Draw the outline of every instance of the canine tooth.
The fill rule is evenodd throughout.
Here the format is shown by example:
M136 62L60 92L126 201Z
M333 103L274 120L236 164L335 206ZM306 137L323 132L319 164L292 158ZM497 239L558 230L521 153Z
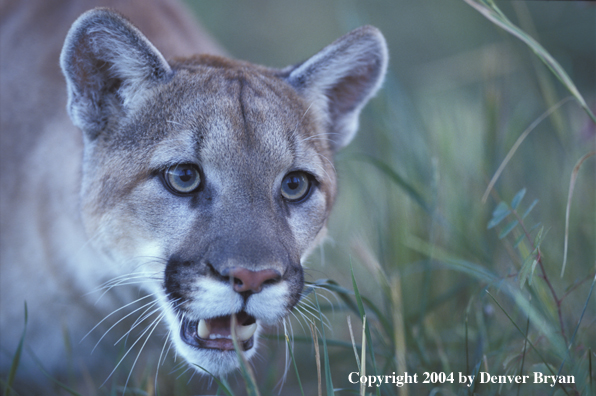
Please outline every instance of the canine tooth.
M257 325L258 324L254 323L246 326L238 325L236 327L236 335L239 341L245 341L249 339L255 332L257 328Z
M209 338L210 332L210 328L206 321L202 318L199 322L198 329L198 336L201 338L205 339Z

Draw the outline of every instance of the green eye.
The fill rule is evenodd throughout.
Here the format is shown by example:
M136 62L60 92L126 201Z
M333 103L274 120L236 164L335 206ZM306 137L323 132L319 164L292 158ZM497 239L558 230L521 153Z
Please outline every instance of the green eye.
M164 172L164 179L168 187L173 191L177 193L186 194L194 192L200 185L201 181L201 177L199 171L195 165L187 164L173 165Z
M298 172L300 171L290 173L284 177L281 186L281 193L284 198L289 201L294 202L299 201L303 199L307 196L310 191L311 183L308 176L305 172Z

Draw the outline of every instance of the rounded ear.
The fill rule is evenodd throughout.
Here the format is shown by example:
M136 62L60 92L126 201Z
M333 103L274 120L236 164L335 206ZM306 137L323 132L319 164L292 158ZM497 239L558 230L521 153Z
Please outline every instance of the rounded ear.
M168 78L171 73L171 68L161 54L138 29L122 16L110 9L96 8L83 14L74 23L67 34L60 58L60 64L67 83L68 99L67 110L74 124L91 138L96 137L106 126L109 119L113 114L124 111L138 101L151 86Z
M286 76L286 80L300 92L320 115L327 128L328 137L331 142L332 149L336 151L345 146L352 140L358 128L358 118L361 110L367 102L379 89L385 76L388 60L388 53L385 39L377 28L370 26L363 26L343 36L306 61L294 67Z

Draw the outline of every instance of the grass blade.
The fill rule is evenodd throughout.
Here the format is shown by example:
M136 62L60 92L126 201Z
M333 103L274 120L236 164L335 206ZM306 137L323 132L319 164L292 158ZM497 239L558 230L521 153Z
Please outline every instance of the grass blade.
M573 345L576 336L584 316L590 300L593 291L596 284L596 275L595 275L589 292L580 317L577 324L569 343L565 357L562 362L557 373L557 378L558 378L569 355L570 350Z
M515 326L522 336L524 336L524 340L529 343L532 348L547 368L548 368L552 375L555 375L554 371L551 369L546 360L539 351L534 345L528 338L527 336L517 324L509 314L493 295L487 290L486 292L508 318L511 323ZM559 384L565 393L569 395L566 389L560 384Z
M302 386L302 382L301 382L296 362L294 358L293 351L290 342L289 337L285 334L286 341L290 355L296 373L297 379L300 389L302 396L304 396L304 392Z
M314 323L311 323L310 325L312 336L312 340L314 345L317 371L318 385L318 396L322 396L322 378L321 373L320 356L320 352L317 332Z
M366 375L366 319L366 315L364 315L362 319L363 324L362 331L362 347L361 354L362 354L361 358L362 364L360 374L361 377ZM360 396L365 396L365 394L366 388L365 383L361 382L360 389Z
M50 380L68 393L72 395L73 396L83 396L77 392L69 387L65 384L56 379L46 371L41 362L34 353L30 350L27 352L31 352L30 355L34 360L40 371Z
M561 277L563 277L566 267L568 247L569 225L570 207L577 175L581 166L586 159L592 156L596 155L596 152L590 152L582 157L577 163L574 168L572 172L570 183L568 196L566 208L565 225L564 250L564 255L561 273Z
M521 363L519 375L522 376L524 367L525 360L527 349L527 341L529 329L530 322L530 318L528 315L527 321L526 330L525 334L524 345L522 353L522 361ZM521 387L521 382L518 387L517 394L517 396L519 396Z
M221 389L227 396L234 396L232 392L229 389L221 380L204 368L196 364L194 365L204 371L211 376L211 377L217 384L219 388L217 389Z
M407 371L407 365L406 361L407 353L407 346L405 338L405 329L403 313L404 311L402 300L401 281L398 274L392 278L391 298L393 309L393 316L394 322L393 324L394 332L393 336L395 345L395 357L397 362L398 368L404 372ZM400 396L408 396L408 384L404 384L401 390Z
M393 170L390 166L376 158L365 154L353 155L353 158L359 160L367 162L371 164L387 176L388 176L390 180L400 187L420 206L429 214L432 210L420 193L403 177Z
M501 163L491 180L481 200L482 204L486 202L490 192L493 188L503 171L521 144L534 129L546 118L568 101L572 99L571 97L567 97L557 103L546 111L529 125L518 138Z
M350 263L351 275L355 296L362 320L364 320L365 314L362 298L359 291L354 274L353 269L352 263ZM372 343L372 339L369 327L366 330L366 336L367 342L370 346L370 351L373 368L375 374L378 372L377 369L375 356ZM380 396L380 391L379 386L376 390L376 395ZM366 368L365 367L365 362L362 362L362 367ZM366 350L363 346L363 354Z
M492 0L489 0L490 7L483 2L482 3L472 0L463 0L496 25L513 35L525 43L564 85L575 98L591 119L596 123L596 117L589 108L583 97L563 68L560 65L542 46L526 33L509 21Z
M26 331L28 319L28 314L27 305L25 301L24 306L24 328L21 337L11 364L8 377L5 386L4 394L9 396L9 390L11 390L15 379L17 370L20 363L20 359L22 352Z
M589 365L589 387L591 392L593 393L594 389L592 373L592 349L590 348L588 349Z
M464 320L465 328L465 347L466 367L466 374L469 375L469 339L468 330L469 314L471 306L473 300L473 296L469 300L467 308L465 312L465 322Z
M324 325L321 325L321 336L323 343L323 353L325 373L326 382L326 386L327 396L334 395L334 391L332 382L330 366L327 346ZM320 323L324 324L316 291L314 291L315 300L317 309L319 315Z
M466 274L472 277L490 284L499 281L499 277L485 268L481 265L453 257L450 253L419 238L413 236L409 236L405 244L405 245L413 250L433 258L443 266Z
M260 396L259 392L254 375L241 349L240 349L235 330L236 329L237 319L235 314L231 316L231 334L234 347L239 360L240 366L240 370L245 382L247 393L250 396Z
M358 356L357 349L353 332L351 321L351 316L347 316L348 327L355 356L355 359L357 363L358 370L360 371L362 370L360 360Z

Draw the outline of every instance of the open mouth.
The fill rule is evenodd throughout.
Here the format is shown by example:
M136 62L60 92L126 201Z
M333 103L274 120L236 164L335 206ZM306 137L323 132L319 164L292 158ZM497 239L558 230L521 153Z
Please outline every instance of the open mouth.
M181 328L181 337L184 342L191 346L198 348L216 349L226 351L234 350L234 347L231 334L231 315L207 319L202 319L198 321L190 321L184 318ZM253 347L254 341L254 334L257 328L256 319L244 311L240 311L236 316L236 327L235 332L240 348L245 351Z

